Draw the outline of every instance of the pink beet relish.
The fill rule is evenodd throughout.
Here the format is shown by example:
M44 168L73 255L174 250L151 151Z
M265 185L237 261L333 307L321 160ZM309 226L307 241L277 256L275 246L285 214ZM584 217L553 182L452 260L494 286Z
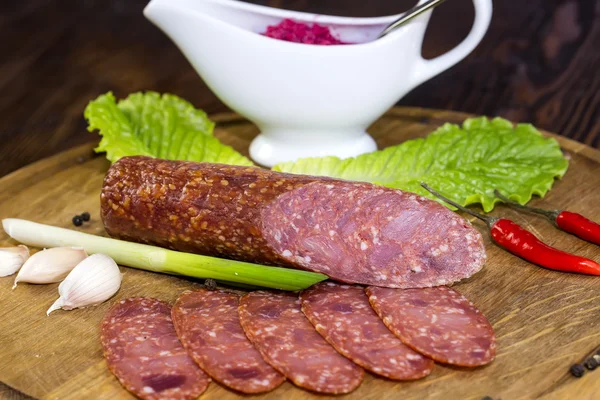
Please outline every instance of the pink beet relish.
M328 27L319 25L317 24L309 25L302 23L296 22L290 19L285 19L279 23L280 24L268 26L264 35L271 38L297 43L320 45L328 45L351 44L343 42L332 35Z

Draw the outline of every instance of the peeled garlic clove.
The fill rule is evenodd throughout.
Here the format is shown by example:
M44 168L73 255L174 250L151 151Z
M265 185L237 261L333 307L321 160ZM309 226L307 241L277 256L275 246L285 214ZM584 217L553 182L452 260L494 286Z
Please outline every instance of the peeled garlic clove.
M99 304L107 300L115 294L120 287L122 277L119 268L113 259L106 255L102 254L95 254L88 257L76 266L59 286L59 299L47 310L47 316L53 311L61 308L65 310L70 310L87 306Z
M15 247L0 248L0 277L8 276L13 274L19 270L29 257L29 250L25 245L20 245Z
M63 247L58 247L45 250L39 252L30 257L24 264L17 275L12 289L16 287L18 282L24 282L40 284L44 284L58 282L62 281L73 269L73 268L87 257L87 253L81 248Z

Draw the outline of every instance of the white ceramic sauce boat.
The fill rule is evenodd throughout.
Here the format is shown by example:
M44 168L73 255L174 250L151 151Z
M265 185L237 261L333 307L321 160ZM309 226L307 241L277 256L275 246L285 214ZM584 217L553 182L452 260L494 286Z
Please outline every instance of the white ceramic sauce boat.
M470 33L461 44L443 55L431 60L424 60L421 55L422 40L432 11L426 12L379 40L375 40L379 33L400 15L372 18L352 18L302 13L255 5L233 0L151 0L144 11L145 16L164 31L174 41L209 87L226 105L255 123L262 131L251 144L250 155L258 163L267 166L304 157L331 155L345 158L376 150L376 145L365 129L414 87L456 64L471 52L482 39L490 23L492 11L492 0L473 0L475 8L475 21ZM326 46L299 44L269 38L259 34L286 18L310 24L315 23L328 26L334 35L343 41L363 44Z

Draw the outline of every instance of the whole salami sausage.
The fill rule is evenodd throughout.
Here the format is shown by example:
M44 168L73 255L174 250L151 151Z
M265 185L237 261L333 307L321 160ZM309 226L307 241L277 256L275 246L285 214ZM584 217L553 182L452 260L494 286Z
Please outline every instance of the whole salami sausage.
M323 282L303 291L300 295L302 306L302 311L318 332L340 353L371 372L395 380L405 380L418 379L428 375L434 367L434 361L425 357L406 346L386 327L370 305L363 287L343 285L330 282Z
M361 384L365 372L361 368L342 356L321 337L301 312L299 299L296 294L256 291L242 297L239 309L240 322L247 336L268 363L300 387L320 393L335 394L349 393Z
M417 351L439 362L467 367L474 367L484 365L492 361L495 355L495 335L493 329L483 314L461 294L450 288L443 287L399 290L375 287L367 287L366 292L372 306L388 328L407 345Z
M153 244L178 250L253 262L297 268L323 273L336 280L344 282L403 288L436 286L455 282L472 275L482 267L486 257L481 235L464 219L436 202L413 194L369 184L318 177L285 174L258 168L154 159L145 157L124 157L111 166L105 178L101 198L101 214L106 230L110 235L127 240Z
M240 324L238 315L239 295L228 291L200 289L201 290L184 292L177 300L172 310L173 321L180 340L190 355L199 366L215 380L232 389L245 393L262 393L274 389L285 381L284 377L264 361L262 357L246 336Z
M117 302L105 316L101 324L101 340L105 358L109 368L125 388L140 398L147 400L189 400L194 399L204 392L210 382L210 378L199 368L187 354L177 337L171 318L171 308L165 303L154 299L142 298L133 298Z

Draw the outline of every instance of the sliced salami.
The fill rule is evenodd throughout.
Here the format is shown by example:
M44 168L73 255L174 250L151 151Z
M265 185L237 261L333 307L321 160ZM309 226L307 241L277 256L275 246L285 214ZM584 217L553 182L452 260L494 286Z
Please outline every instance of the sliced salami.
M132 298L126 300L122 300L113 306L105 316L101 324L101 340L106 361L110 370L118 379L125 388L140 398L147 400L181 400L194 399L204 392L210 382L210 378L199 368L187 354L177 337L171 318L171 309L168 304L154 299L142 298Z
M344 282L399 288L426 287L449 284L471 276L480 270L486 258L482 237L465 219L436 202L414 194L361 182L353 182L321 177L288 174L252 167L162 160L145 157L123 157L111 166L105 178L101 196L101 215L106 231L112 236L131 241L153 244L177 250L324 273L333 279Z
M303 291L300 295L302 306L302 311L318 332L340 353L371 372L395 380L409 380L422 378L430 373L434 365L433 360L425 357L403 344L383 323L371 307L363 287L343 285L329 282L323 282Z
M239 312L240 321L247 336L259 351L267 362L298 386L315 392L331 394L340 394L350 392L359 386L364 376L364 370L342 356L321 337L302 313L299 299L296 294L258 291L243 296L240 303Z
M484 365L492 361L495 355L495 335L492 327L485 317L467 298L450 288L442 286L433 288L417 289L389 289L369 286L366 290L371 305L389 329L407 345L417 351L439 362L467 367L472 367Z
M240 324L238 315L239 295L230 291L201 289L201 290L184 292L177 300L172 310L173 322L180 340L194 361L208 374L215 380L232 389L245 393L260 393L267 392L277 387L285 381L285 377L268 365L246 336Z

